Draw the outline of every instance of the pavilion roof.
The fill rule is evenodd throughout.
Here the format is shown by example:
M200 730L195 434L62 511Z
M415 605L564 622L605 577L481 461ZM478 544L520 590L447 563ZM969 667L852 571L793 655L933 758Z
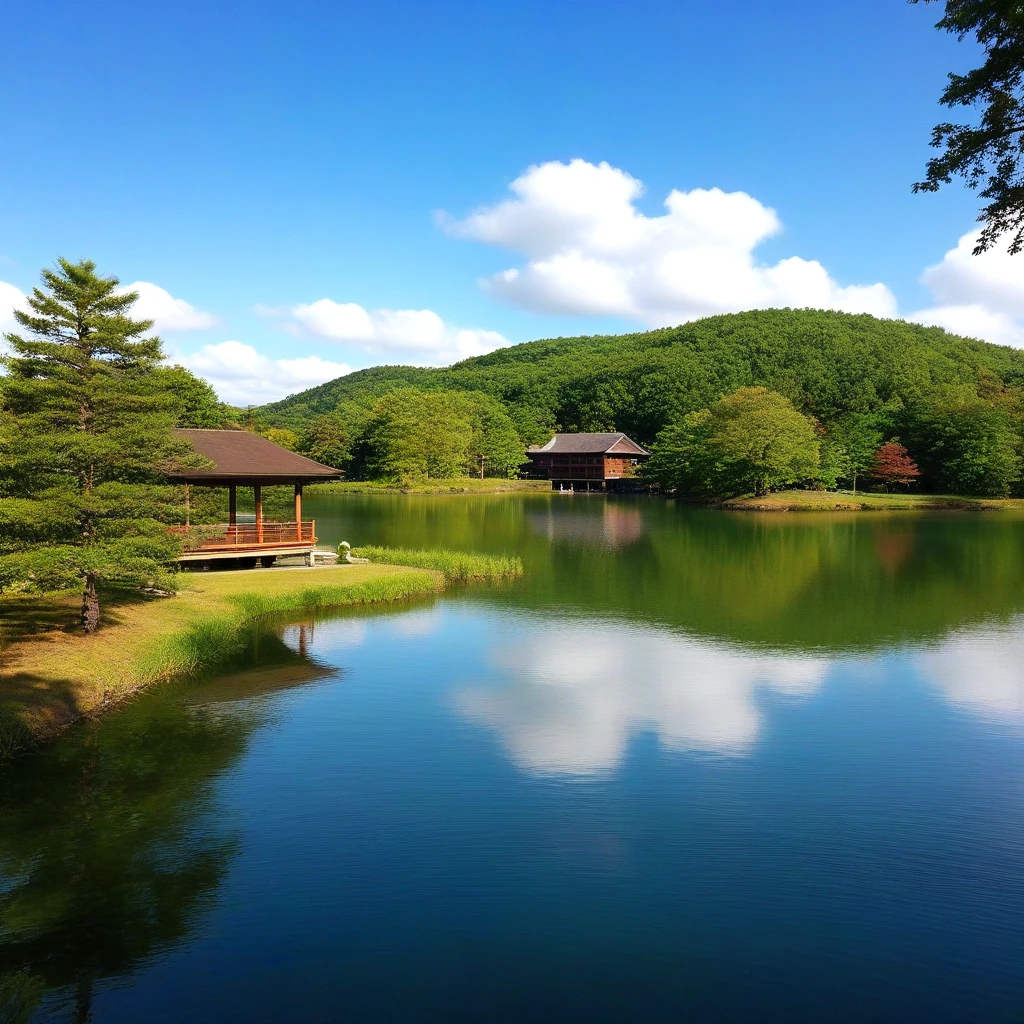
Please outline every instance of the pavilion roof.
M170 478L198 484L258 483L267 485L310 482L335 478L341 475L340 470L321 464L289 450L257 434L242 430L200 429L183 428L174 431L175 436L190 442L195 451L214 465L205 469L184 469L167 473Z
M581 433L557 434L544 446L531 449L528 454L548 453L563 454L603 454L633 456L648 456L648 452L621 432L609 432L607 433Z

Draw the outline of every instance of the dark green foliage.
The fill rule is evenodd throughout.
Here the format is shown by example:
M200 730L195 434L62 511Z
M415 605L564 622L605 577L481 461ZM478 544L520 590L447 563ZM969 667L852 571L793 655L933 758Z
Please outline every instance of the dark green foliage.
M353 401L363 408L364 414L382 397L392 391L407 387L428 388L435 386L433 378L437 371L408 366L376 366L350 374L253 411L252 414L276 425L295 427L302 427L318 416L340 412L345 403Z
M868 474L873 464L874 455L883 440L885 419L884 415L851 413L838 419L827 429L822 442L822 457L824 473L821 478L827 488L835 485L830 481L834 469L836 481L842 480L849 483L853 491L856 492L858 479Z
M118 279L98 276L92 262L59 260L57 269L42 271L43 286L29 296L30 313L14 313L23 333L5 335L14 353L3 360L8 374L2 379L2 471L6 497L0 497L0 520L5 526L0 554L0 590L37 591L83 586L83 626L95 630L99 620L98 585L168 584L165 567L176 551L161 523L177 516L172 495L130 488L159 480L159 469L187 455L188 446L173 439L171 429L181 418L206 416L212 408L208 389L185 372L163 367L160 339L141 337L152 325L129 317L136 294L118 294Z
M707 409L687 414L677 423L668 426L661 431L651 449L651 458L641 467L642 476L667 490L694 496L706 496L712 493L714 470L713 460L709 457L708 442L711 434L710 413Z
M1019 0L946 0L944 16L935 26L957 36L961 41L972 34L985 52L984 64L963 74L951 73L939 102L949 108L965 107L978 109L981 114L976 124L941 123L934 128L930 145L943 151L928 162L926 179L913 185L914 192L934 192L959 175L987 201L978 218L984 225L974 252L978 254L995 245L1003 235L1010 235L1008 250L1013 255L1024 249L1024 175L1020 166L1024 149L1024 7Z
M0 1020L30 1020L45 987L68 1010L59 1019L92 1020L93 992L109 979L124 978L188 937L209 907L237 845L237 838L217 820L212 780L238 759L259 719L253 712L211 713L187 708L180 693L169 687L150 693L115 716L81 728L39 754L31 770L19 773L0 788L0 873L6 882L0 890L0 1001Z
M322 464L346 471L352 458L353 433L339 414L328 414L314 419L300 435L297 451Z
M968 392L952 396L935 406L920 410L914 422L917 459L929 478L943 491L960 494L1006 496L1021 476L1020 439L1014 428L1012 416L1007 409L985 401Z
M155 390L171 397L175 408L175 425L180 427L218 429L229 426L233 418L232 409L218 400L214 391L207 382L195 376L181 365L155 367L150 382Z

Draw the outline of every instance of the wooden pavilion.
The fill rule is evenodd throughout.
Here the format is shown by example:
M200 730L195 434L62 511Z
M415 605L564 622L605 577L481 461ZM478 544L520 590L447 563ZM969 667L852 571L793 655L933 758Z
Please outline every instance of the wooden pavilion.
M621 432L593 433L556 434L545 446L527 449L531 477L551 480L553 489L616 491L636 476L637 466L651 454Z
M254 565L257 558L265 565L282 556L293 555L310 556L316 542L315 520L302 520L303 484L339 478L341 472L290 451L257 434L239 430L197 429L177 429L176 436L190 442L195 452L212 464L203 469L184 469L167 474L172 479L188 485L227 487L229 491L229 523L189 530L189 539L179 561L189 563L226 559L238 559ZM262 487L289 485L294 487L294 520L287 522L266 521L263 516ZM236 489L240 486L253 488L255 511L254 522L238 522Z

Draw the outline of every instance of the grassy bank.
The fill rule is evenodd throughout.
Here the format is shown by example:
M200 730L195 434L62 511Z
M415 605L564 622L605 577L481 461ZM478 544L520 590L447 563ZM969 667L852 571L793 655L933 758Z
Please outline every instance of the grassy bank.
M732 510L771 511L861 511L916 510L978 511L1009 510L1024 511L1024 498L974 498L951 495L932 495L834 492L803 490L792 490L773 493L759 497L747 496L726 501L721 507Z
M465 477L459 478L428 480L416 483L402 484L382 482L343 481L307 487L306 493L315 495L342 494L481 494L521 492L548 492L551 486L548 481L489 478L482 479Z
M189 586L173 597L123 596L107 600L101 630L89 637L76 630L78 596L0 600L0 759L51 733L79 716L94 713L152 682L176 676L194 676L226 664L266 620L279 615L314 612L346 606L404 600L441 591L445 584L445 575L436 569L384 564L194 574L183 578Z
M367 558L374 562L413 567L441 572L447 583L462 583L474 581L493 581L522 576L523 566L520 558L470 553L447 549L421 550L369 546L360 548L355 552L356 556Z

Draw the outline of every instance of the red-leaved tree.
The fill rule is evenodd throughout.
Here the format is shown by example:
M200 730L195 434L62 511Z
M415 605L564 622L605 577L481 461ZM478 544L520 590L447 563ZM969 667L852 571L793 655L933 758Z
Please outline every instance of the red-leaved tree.
M874 453L871 470L871 476L883 483L887 488L892 485L908 485L916 482L921 475L919 469L905 447L897 441L890 441L877 449Z

